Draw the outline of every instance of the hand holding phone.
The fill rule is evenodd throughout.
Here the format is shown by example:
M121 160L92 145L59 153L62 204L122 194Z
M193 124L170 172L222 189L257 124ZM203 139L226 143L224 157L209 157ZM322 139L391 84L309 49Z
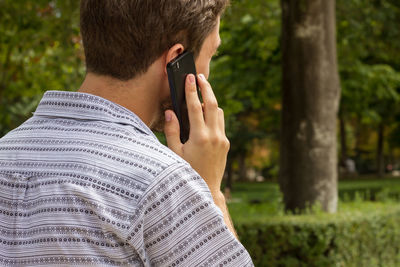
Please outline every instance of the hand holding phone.
M184 144L181 140L180 127L176 112L169 110L165 111L165 117L166 121L164 131L169 148L189 163L194 170L204 179L210 191L216 205L220 208L223 213L225 222L231 232L237 236L232 223L229 218L229 214L227 210L224 197L221 191L221 183L226 163L227 155L230 145L225 133L224 116L223 110L219 108L217 100L210 85L204 75L201 74L197 76L197 83L195 74L186 75L184 87L190 128L189 138ZM202 98L204 102L202 105L198 95L198 88L200 88Z
M180 127L180 138L182 143L185 143L189 137L190 127L187 107L186 103L185 88L185 81L188 74L192 74L196 77L196 70L193 56L193 52L186 51L173 60L167 64L167 71L168 77L173 108L176 115L178 119Z
M190 127L190 133L188 141L184 143L181 142L179 136L179 123L176 114L167 109L166 114L166 122L164 130L167 139L168 147L184 159L195 169L206 182L212 194L219 194L221 183L225 168L227 155L229 148L229 142L225 134L224 115L223 110L219 107L211 86L202 74L198 75L197 81L199 86L204 103L200 102L197 91L196 79L194 75L189 74L186 79L185 91L189 117Z

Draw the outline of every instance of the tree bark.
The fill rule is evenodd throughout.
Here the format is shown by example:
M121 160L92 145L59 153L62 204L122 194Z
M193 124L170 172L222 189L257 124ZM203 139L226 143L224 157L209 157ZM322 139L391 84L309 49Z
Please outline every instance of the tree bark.
M378 134L377 153L377 173L379 177L383 177L385 172L384 159L384 151L383 153L384 145L384 124L382 121L379 125L378 130Z
M340 86L337 63L335 28L335 0L281 0L282 10L282 40L283 74L282 88L283 92L282 105L281 145L280 158L280 186L283 193L286 210L297 211L304 209L318 201L326 212L337 212L337 154L336 125L338 106L340 95Z

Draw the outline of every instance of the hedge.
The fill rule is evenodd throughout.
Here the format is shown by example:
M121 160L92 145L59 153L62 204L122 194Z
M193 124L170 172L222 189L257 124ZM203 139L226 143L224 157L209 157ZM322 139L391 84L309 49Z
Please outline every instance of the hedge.
M296 215L274 216L267 218L261 216L258 220L249 221L244 217L234 219L235 227L242 242L252 256L255 266L369 266L400 266L400 205L393 203L381 203L362 202L342 204L342 210L335 214L323 214L294 216Z

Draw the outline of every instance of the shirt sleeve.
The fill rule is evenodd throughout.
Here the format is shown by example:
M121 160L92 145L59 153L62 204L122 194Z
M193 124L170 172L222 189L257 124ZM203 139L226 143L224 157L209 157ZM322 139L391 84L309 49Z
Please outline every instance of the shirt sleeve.
M136 235L141 234L141 248L139 252L144 260L146 266L154 266L254 266L248 252L229 230L224 222L222 212L214 203L210 192L204 180L187 164L182 163L171 166L164 171L146 192L140 207L142 218L140 226L135 228Z

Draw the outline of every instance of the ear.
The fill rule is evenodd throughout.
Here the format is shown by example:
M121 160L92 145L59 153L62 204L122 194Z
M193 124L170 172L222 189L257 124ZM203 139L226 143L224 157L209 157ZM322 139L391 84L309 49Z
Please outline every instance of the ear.
M184 52L184 47L182 44L178 43L173 46L166 52L165 63L164 69L165 73L167 72L166 68L167 64Z

